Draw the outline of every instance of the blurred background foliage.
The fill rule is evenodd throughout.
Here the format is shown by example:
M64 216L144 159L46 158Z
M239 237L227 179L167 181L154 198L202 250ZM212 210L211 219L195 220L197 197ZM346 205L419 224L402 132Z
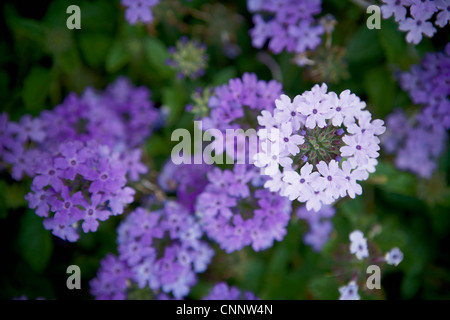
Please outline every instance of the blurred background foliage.
M366 26L366 10L351 1L323 0L323 15L330 12L338 22L332 36L333 50L318 49L316 57L320 70L308 70L292 64L293 56L286 53L275 55L252 48L248 30L253 26L244 1L190 1L164 0L154 9L155 21L151 26L130 26L124 19L124 9L118 0L74 1L21 1L4 1L2 8L0 53L0 108L16 120L25 113L36 115L59 104L69 92L81 93L88 85L102 90L119 75L127 75L135 84L150 87L155 105L168 107L169 115L166 126L154 134L147 142L145 152L152 161L151 171L158 172L170 154L171 146L170 138L172 130L183 127L193 131L193 116L184 109L196 88L219 85L246 72L254 72L263 80L277 79L282 82L284 90L291 97L310 89L315 83L327 80L330 90L339 92L348 88L368 103L368 108L376 118L383 118L397 107L415 109L406 93L402 92L394 76L397 71L409 69L412 64L417 64L425 52L441 50L449 39L448 26L437 33L433 39L425 38L418 46L408 45L393 19L382 21L381 30L369 30ZM359 270L364 278L366 265L350 259L348 251L348 234L358 228L368 236L369 243L384 253L393 247L399 247L405 255L404 261L397 267L382 265L382 290L359 290L363 299L450 299L450 198L449 179L450 155L447 151L440 160L439 171L428 181L394 168L391 158L382 153L377 170L363 186L364 194L354 200L346 199L338 203L331 238L321 253L316 253L301 241L308 228L307 223L293 217L285 240L258 254L248 249L228 255L216 247L217 253L207 272L200 275L200 281L192 290L188 298L197 299L206 293L216 281L224 281L255 293L263 299L338 299L338 287L347 283L353 270ZM0 171L0 233L2 252L0 280L0 298L9 299L25 294L30 298L43 297L49 299L91 299L88 282L95 276L101 259L109 252L116 252L116 228L123 216L102 223L96 233L83 234L78 243L69 243L54 237L42 227L42 220L28 209L24 196L28 191L30 181L14 182L6 171ZM208 45L209 66L204 77L194 80L180 80L165 62L169 55L168 50L183 34L201 40ZM66 268L73 263L80 266L82 273L82 290L67 290L66 285ZM66 25L66 7L76 3L81 9L81 30L67 30Z

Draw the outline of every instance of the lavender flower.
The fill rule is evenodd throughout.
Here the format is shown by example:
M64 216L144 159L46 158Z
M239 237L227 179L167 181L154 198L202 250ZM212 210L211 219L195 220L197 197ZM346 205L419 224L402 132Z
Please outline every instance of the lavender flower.
M159 3L159 0L121 0L121 4L126 7L125 14L125 18L129 24L134 25L140 21L144 23L149 23L153 21L152 9L155 5Z
M386 263L390 264L391 265L398 266L398 264L400 264L403 259L403 254L400 249L396 247L396 248L391 249L387 254L386 252L385 259Z
M124 262L120 260L112 254L108 254L101 262L101 266L97 274L96 278L90 281L91 294L98 300L125 300L127 289L129 285L129 280L132 276L132 272Z
M212 258L214 251L204 242L200 240L203 233L200 227L191 214L180 204L173 202L167 202L164 207L160 210L150 212L142 208L138 208L127 216L123 223L118 227L119 260L123 261L131 271L130 279L136 283L140 289L147 287L153 290L161 290L166 293L172 293L175 298L181 298L187 295L197 280L196 273L205 271Z
M274 80L268 82L258 79L255 74L248 73L244 73L242 78L236 78L232 79L226 84L216 87L212 96L208 99L209 115L204 115L199 118L202 122L203 126L202 130L217 129L225 136L227 129L235 129L236 139L230 139L221 143L216 141L222 141L217 139L213 145L216 155L220 155L225 152L230 157L242 163L252 158L248 155L253 155L256 151L257 144L250 143L248 147L245 146L247 137L251 142L251 139L256 138L255 134L246 137L244 130L252 129L256 129L258 125L256 118L259 113L264 110L271 111L275 108L274 101L281 93L282 87L280 83Z
M204 192L199 195L197 199L196 212L207 235L212 239L219 243L220 247L228 253L239 250L250 244L255 251L264 250L272 246L275 240L280 241L284 238L291 211L291 203L286 199L259 187L253 183L258 176L257 170L246 165L235 164L233 171L227 170L223 171L217 168L208 173L209 185L207 185Z
M431 1L433 0L381 0L384 4L381 8L382 15L384 19L389 19L392 15L399 24L399 30L407 32L406 41L417 45L422 40L423 34L431 38L437 31L429 20L437 12L436 18L433 24L442 28L447 25L450 15L450 10L447 1L443 0ZM410 17L406 17L409 11Z
M400 109L396 110L386 118L388 131L382 141L383 145L388 153L396 153L395 165L402 170L409 170L421 177L430 178L437 167L438 159L445 147L447 139L447 131L450 127L450 103L448 99L449 91L447 84L450 80L450 44L447 44L445 53L427 53L423 59L421 65L413 65L409 72L404 72L399 75L400 86L407 92L414 103L424 107L418 112L409 117Z
M209 182L207 178L207 175L214 167L210 165L202 164L186 164L176 165L171 161L167 161L158 177L158 182L162 189L168 194L175 193L178 202L184 205L192 214L195 210L195 203L198 195L202 193Z
M339 300L360 300L360 296L358 294L358 286L356 282L354 281L350 281L347 286L343 286L339 288L339 291L340 295Z
M260 124L265 130L259 130L259 151L254 157L254 165L262 169L262 173L270 177L265 186L272 191L277 191L283 196L306 203L307 210L319 211L322 205L329 205L334 201L347 195L354 198L356 194L362 194L362 189L356 182L366 180L376 164L380 140L376 137L385 131L382 120L372 120L370 112L365 110L365 103L347 89L338 96L333 92L327 92L327 85L315 85L311 90L295 97L293 101L283 94L276 102L276 107L272 114L262 113L258 120ZM289 109L290 116L285 115Z
M151 133L152 125L158 120L158 113L149 99L151 93L144 87L134 88L126 78L118 78L116 82L110 85L103 94L87 88L81 97L71 94L58 106L51 111L45 111L35 118L25 115L17 122L8 121L7 116L2 115L1 122L2 137L1 141L2 161L12 166L11 171L12 177L17 180L23 179L24 174L33 178L31 192L26 195L30 208L36 209L36 214L45 218L44 227L51 230L57 236L69 241L76 241L79 237L78 231L93 232L97 230L100 221L107 220L109 216L123 213L124 207L133 201L134 190L126 186L127 176L132 180L137 180L140 174L147 173L147 169L140 161L142 151L138 148Z
M262 48L268 40L268 46L271 51L278 54L285 50L288 52L303 53L307 50L314 50L321 42L321 35L325 32L325 28L313 18L321 12L321 0L296 1L292 0L283 1L269 0L253 1L255 0L247 0L247 5L250 12L256 13L253 17L254 28L250 30L253 46L257 48Z
M364 258L368 257L369 255L367 244L367 240L362 232L358 230L354 230L349 236L351 242L350 247L350 253L355 254L358 260L362 260Z

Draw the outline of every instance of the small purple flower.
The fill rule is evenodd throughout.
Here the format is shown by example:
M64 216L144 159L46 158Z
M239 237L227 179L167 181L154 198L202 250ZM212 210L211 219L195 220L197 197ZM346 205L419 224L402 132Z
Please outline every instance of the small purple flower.
M52 206L52 211L55 211L54 219L55 223L62 224L71 224L77 222L82 216L82 212L79 206L83 206L85 204L85 200L80 190L71 195L68 187L64 186L61 191L61 199L55 200Z
M406 6L411 4L411 1L406 0L382 0L385 4L381 6L381 11L384 19L388 19L389 18L393 15L395 16L395 21L402 21L405 19L407 11Z
M321 40L320 36L325 32L324 27L317 22L314 18L315 15L321 12L321 0L301 1L263 1L247 0L247 5L250 12L255 13L253 20L254 27L249 32L252 39L253 46L257 48L262 48L268 40L268 47L273 53L278 54L285 50L289 52L303 53L307 50L313 50L320 44Z
M108 219L110 212L106 210L102 210L102 209L98 207L102 202L102 195L98 194L94 194L91 198L91 205L85 205L85 210L84 221L82 225L83 230L86 234L90 231L95 232L97 229L99 224L97 220L104 221Z
M436 31L431 22L426 21L427 18L424 18L420 12L415 15L413 13L413 18L407 18L399 23L399 30L408 32L406 38L407 41L414 44L418 44L422 39L422 34L423 34L431 38Z
M159 3L159 0L121 0L122 5L123 5L127 8L125 12L125 17L128 22L133 25L140 21L144 23L149 23L153 21L153 15L151 10L155 5Z
M354 230L349 236L351 242L350 249L351 254L355 254L358 260L361 260L365 258L369 257L368 247L367 246L367 240L362 232L358 230Z
M36 189L43 189L47 186L50 185L53 189L57 191L61 191L63 184L62 179L61 181L62 175L62 171L57 168L53 163L45 162L37 165L37 169L35 171L36 176L34 178L32 184Z
M55 163L55 167L63 171L62 177L66 178L64 179L74 180L77 173L87 172L87 167L85 163L89 156L89 154L86 148L83 148L83 144L77 141L72 142L70 141L66 143L61 145L59 149L61 153L61 157L57 157L54 161Z
M360 296L358 294L358 286L355 281L351 281L347 286L343 286L339 288L339 291L340 295L339 300L360 300Z

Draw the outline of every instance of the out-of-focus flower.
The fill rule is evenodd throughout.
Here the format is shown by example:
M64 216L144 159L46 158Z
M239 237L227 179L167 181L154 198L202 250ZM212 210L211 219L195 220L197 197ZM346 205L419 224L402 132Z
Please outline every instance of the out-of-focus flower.
M176 44L175 47L170 47L169 52L172 56L165 62L174 68L178 73L178 77L181 79L188 77L194 79L203 75L207 66L208 57L206 53L206 45L195 40L190 40L186 37L182 37Z

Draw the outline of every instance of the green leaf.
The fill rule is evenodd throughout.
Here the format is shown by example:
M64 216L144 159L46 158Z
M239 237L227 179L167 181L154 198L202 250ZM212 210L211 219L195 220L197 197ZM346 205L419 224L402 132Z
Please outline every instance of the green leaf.
M23 258L30 266L33 270L40 273L40 272L44 271L48 264L53 250L53 244L51 234L49 231L45 230L42 224L42 219L38 217L33 211L27 211L21 220L21 224L18 239L18 244Z
M37 42L38 43L42 44L44 40L45 27L41 22L36 20L23 18L19 16L16 9L8 4L4 6L4 15L6 18L5 20L9 28L12 29L16 36L20 38L26 38Z
M221 69L221 70L215 74L212 81L212 85L214 86L218 86L228 82L229 79L236 77L237 73L237 71L235 67L231 66Z
M367 28L365 24L354 33L347 46L347 57L350 63L361 63L369 61L372 65L376 60L380 60L383 56L383 51L378 41L378 34L379 30L371 30Z
M112 40L110 37L100 33L83 33L79 38L80 47L82 54L86 60L89 66L96 67L102 66L105 60L109 50L112 44Z
M398 29L398 24L391 18L383 21L383 25L378 34L379 41L384 51L388 61L393 64L398 65L403 69L406 69L409 65L415 61L414 57L408 54L408 47L406 42L404 33L400 32Z
M130 56L124 46L122 42L118 41L116 41L112 46L109 51L106 57L106 69L109 73L113 73L119 70L124 66L130 61Z
M14 183L16 184L6 185L5 189L1 188L3 193L3 197L5 198L5 203L7 208L16 209L20 207L24 207L27 205L27 201L25 199L25 195L27 192L24 187L23 185Z
M392 77L392 73L388 70L380 68L376 68L378 69L373 69L366 73L364 81L364 85L368 95L368 102L369 106L373 107L373 116L379 118L384 118L387 114L391 113L394 108L394 101L396 93L396 84Z
M27 76L24 81L24 86L22 92L22 96L24 104L27 110L31 111L35 110L44 105L45 100L48 94L52 78L50 71L44 68L40 67L34 67Z
M57 61L63 72L70 74L76 72L77 69L81 68L81 63L80 58L77 51L75 50L70 50L56 56Z
M169 108L170 112L167 122L169 127L171 126L178 120L184 109L186 100L186 94L184 88L180 82L172 87L167 87L162 90L162 103Z
M167 48L161 40L154 38L146 38L144 46L147 60L153 67L157 69L161 76L167 77L173 74L171 67L166 64L166 60L169 58L169 54Z
M377 166L377 170L371 177L369 181L373 181L379 184L380 188L386 191L400 194L404 195L415 196L416 194L416 190L417 180L415 176L407 172L404 172L397 169L391 164L381 160Z
M339 297L338 288L335 277L327 276L321 276L312 279L309 283L309 289L316 300L317 299L324 299L335 300Z

